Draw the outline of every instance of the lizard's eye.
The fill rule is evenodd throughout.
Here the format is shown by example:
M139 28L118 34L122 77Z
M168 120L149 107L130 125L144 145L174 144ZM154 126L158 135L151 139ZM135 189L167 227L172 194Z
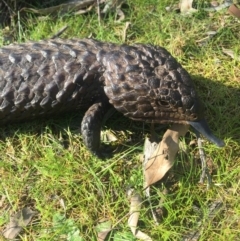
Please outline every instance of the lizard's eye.
M157 102L160 106L165 106L165 107L169 106L169 102L162 100L161 100Z

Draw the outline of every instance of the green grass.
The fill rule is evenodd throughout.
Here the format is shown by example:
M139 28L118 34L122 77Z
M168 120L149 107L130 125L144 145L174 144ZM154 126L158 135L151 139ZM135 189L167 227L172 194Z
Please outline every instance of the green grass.
M239 38L239 24L236 19L226 14L226 10L209 14L200 12L190 17L184 17L175 12L166 12L165 7L178 1L137 0L129 2L128 7L123 9L126 19L120 23L114 23L114 13L102 20L99 27L97 14L93 11L85 15L74 16L70 14L56 18L52 17L39 21L36 16L29 15L28 18L22 18L20 34L17 30L17 41L37 40L49 38L66 24L70 27L63 33L62 38L79 38L91 36L100 40L122 43L126 20L132 22L126 34L126 44L132 44L138 42L154 44L164 46L178 59L191 75L206 110L206 118L215 134L225 140L227 146L221 149L206 141L204 145L212 178L215 185L207 191L206 186L198 184L201 170L197 148L188 144L195 138L193 134L188 134L185 139L187 147L185 152L181 151L164 184L169 190L164 202L165 215L160 224L156 226L149 211L149 204L144 200L141 212L139 227L155 240L181 240L182 236L197 227L198 214L193 207L198 206L203 215L204 223L199 241L207 241L240 240L240 106L240 63L223 54L222 47L234 50L236 54L240 55ZM115 114L105 124L104 129L114 130L119 140L114 145L115 155L104 162L91 155L84 146L77 130L80 125L81 116L65 117L59 120L39 121L7 127L0 130L0 230L3 230L11 215L24 207L30 207L38 213L17 239L32 241L67 240L69 234L73 240L96 240L96 226L100 220L110 220L113 225L117 224L109 240L136 240L127 226L129 204L125 190L130 185L141 191L143 179L141 162L139 156L142 152L144 137L150 126L134 122ZM211 222L206 220L209 205L217 200L223 201L223 208ZM207 44L201 47L195 42L205 37L205 32L216 29L218 33ZM162 196L162 189L156 189L152 197L155 202ZM75 239L69 233L80 234L83 239Z

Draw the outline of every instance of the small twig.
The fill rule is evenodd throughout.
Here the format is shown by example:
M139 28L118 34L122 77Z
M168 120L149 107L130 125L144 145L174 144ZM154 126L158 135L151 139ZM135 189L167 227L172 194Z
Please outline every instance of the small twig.
M14 16L15 15L16 15L15 11L13 11L11 7L9 5L5 0L2 0L2 1L5 5L7 8L9 12L10 18L10 25L14 27L15 27ZM16 6L15 4L15 8L16 10ZM16 4L16 1L15 2Z
M18 25L19 37L20 41L22 39L21 32L21 27L20 16L20 12L19 11L17 12L18 16Z
M92 10L92 9L94 5L90 5L89 7L85 9L81 9L77 11L73 14L78 15L84 14Z
M68 27L68 25L65 26L61 29L55 34L49 39L54 39L60 36Z
M118 23L122 22L125 18L125 14L124 13L121 9L117 7L116 10L116 15L115 22ZM118 16L120 17L118 18L120 19L116 20Z
M158 224L159 226L159 220L156 212L154 208L153 207L151 199L150 190L150 186L148 186L145 191L145 196L147 197L148 203L149 203L151 212L154 220L157 226Z
M5 5L8 9L8 11L14 13L14 12L10 7L5 0L2 0Z
M125 27L123 31L123 42L127 41L126 40L127 29L128 29L131 23L130 22L126 22Z
M137 226L140 214L140 212L142 201L141 196L132 189L129 188L127 192L127 194L130 200L130 215L128 221L128 225L130 228L132 232L135 237L141 240L148 241L152 241L152 240L148 235L143 232L139 230Z
M206 218L203 219L202 216L202 212L200 213L196 226L195 230L188 233L189 234L184 235L183 241L195 241L199 240L201 233L204 228L206 224L206 221L209 222L213 220L219 211L220 209L223 205L222 201L216 200L211 205L208 210L208 214Z
M146 164L149 160L152 154L156 149L158 147L157 138L155 134L154 128L154 124L151 124L151 134L150 139L146 138L145 140L144 147L144 153L143 168L143 172L144 174ZM143 186L144 186L145 190L145 195L148 201L153 218L156 224L159 225L159 221L156 213L154 209L152 204L150 190L150 186L147 186L146 188L146 184L144 180Z
M100 4L99 0L97 0L97 7L98 21L100 27L101 25L101 15L100 8Z
M199 151L202 168L202 171L199 183L202 184L204 183L204 180L207 176L207 189L209 189L212 183L212 180L210 175L209 172L206 162L206 156L202 145L202 141L200 137L200 135L197 131L196 133L197 139Z

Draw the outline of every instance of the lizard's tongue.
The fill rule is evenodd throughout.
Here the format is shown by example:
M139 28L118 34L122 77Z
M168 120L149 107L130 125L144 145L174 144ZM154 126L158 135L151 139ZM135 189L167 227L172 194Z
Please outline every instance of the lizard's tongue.
M210 141L215 144L219 147L223 147L225 145L224 141L223 141L219 139L215 136L214 136L209 127L205 119L203 119L201 120L196 122L188 121L188 125L189 123L193 128L204 136Z

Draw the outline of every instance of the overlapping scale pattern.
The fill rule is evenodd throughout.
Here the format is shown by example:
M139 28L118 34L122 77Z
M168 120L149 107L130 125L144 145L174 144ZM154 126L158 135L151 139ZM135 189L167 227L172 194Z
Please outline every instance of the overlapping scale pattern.
M134 46L122 46L117 50L107 52L100 52L97 58L105 68L103 75L105 80L104 90L109 99L111 104L119 111L130 118L137 120L155 123L185 123L185 121L195 121L202 117L202 109L195 91L190 77L186 70L163 48L149 45L143 45L139 44Z
M130 118L142 121L161 123L170 123L176 122L183 123L188 120L193 121L198 120L202 114L199 102L188 73L164 48L140 44L132 46L100 42L92 39L72 40L63 40L57 39L6 46L0 49L0 124L31 119L40 116L50 116L56 113L88 108L98 100L108 97L110 103L119 111Z

